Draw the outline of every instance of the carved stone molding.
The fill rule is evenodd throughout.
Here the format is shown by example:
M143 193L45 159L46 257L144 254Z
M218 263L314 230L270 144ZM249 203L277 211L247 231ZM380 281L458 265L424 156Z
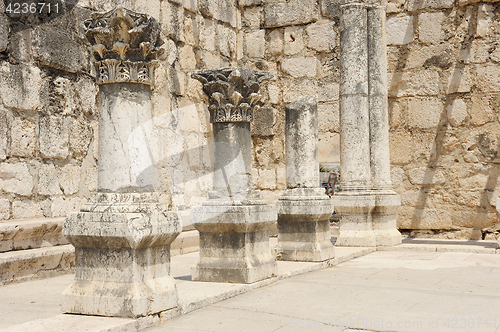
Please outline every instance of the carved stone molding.
M165 52L159 47L164 43L160 36L160 25L157 20L145 14L141 14L119 7L106 13L95 13L93 18L84 22L87 38L92 45L94 57L96 61L97 79L97 84L123 82L134 82L153 85L154 69L156 65L155 60Z
M259 109L261 102L261 97L258 93L260 89L260 83L266 79L272 78L273 74L269 72L243 68L218 68L220 69L200 70L194 71L191 76L199 81L203 84L204 98L209 106L210 120L212 123L219 122L253 122L253 112Z
M111 59L108 59L96 62L97 78L97 84L110 83L134 82L152 85L154 82L154 70L157 65L157 62L142 62L122 61Z

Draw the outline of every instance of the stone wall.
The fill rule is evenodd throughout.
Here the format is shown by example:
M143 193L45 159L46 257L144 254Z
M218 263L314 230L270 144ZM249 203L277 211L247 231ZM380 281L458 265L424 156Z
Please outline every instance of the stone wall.
M500 192L499 161L500 126L498 116L500 101L500 5L496 3L480 3L448 0L428 1L399 0L388 2L387 25L389 100L390 108L390 142L393 186L402 197L402 205L399 210L398 225L401 230L411 230L413 234L477 239L498 228L495 202ZM257 183L271 202L285 186L283 146L284 106L301 95L318 94L320 120L320 163L339 163L338 57L339 33L338 28L339 0L264 1L241 1L244 54L240 62L244 66L262 68L275 72L276 77L267 87L269 101L274 108L263 115L269 127L264 134L253 136Z
M319 142L320 162L339 163L339 87L338 50L339 46L338 29L338 19L334 7L326 3L319 4L314 0L292 0L287 2L269 1L240 1L242 15L243 55L239 62L243 66L271 71L276 75L265 87L267 102L271 106L260 113L261 120L256 114L253 134L254 158L256 185L263 190L264 197L270 202L274 202L286 187L286 174L284 150L284 133L285 105L304 95L318 95L319 131Z
M276 76L263 86L267 107L256 113L252 131L255 182L270 203L274 203L286 186L284 146L284 109L287 104L304 95L318 94L320 163L339 164L339 59L338 0L214 0L96 1L81 1L70 13L49 23L18 31L5 15L0 16L0 219L63 216L79 207L96 188L97 127L96 88L92 78L94 74L81 24L94 11L107 11L118 5L156 17L162 24L166 55L157 71L153 102L155 114L153 136L159 143L154 155L160 191L164 192L163 201L182 210L203 202L211 185L209 145L211 129L206 108L201 100L201 84L190 78L191 70L235 65L271 71ZM388 3L387 26L391 162L394 188L403 197L398 219L400 229L451 237L477 238L496 229L495 199L500 195L499 164L500 126L498 116L500 105L500 3L454 0L395 0Z
M146 13L161 21L165 54L156 72L156 84L153 93L154 117L150 139L157 141L157 151L151 151L155 161L154 167L158 176L158 190L162 192L162 201L181 210L200 203L204 200L211 185L210 160L208 146L211 128L201 97L201 84L190 78L191 71L197 68L209 68L235 65L238 16L235 2L183 0L161 1L90 1L80 2L66 14L42 24L31 21L28 26L21 26L19 21L0 13L0 219L10 219L65 216L71 211L75 211L88 200L97 187L97 159L98 89L93 80L95 70L91 62L90 46L84 39L83 21L90 18L92 13L108 11L119 5L140 13ZM0 1L0 12L4 14L3 1Z

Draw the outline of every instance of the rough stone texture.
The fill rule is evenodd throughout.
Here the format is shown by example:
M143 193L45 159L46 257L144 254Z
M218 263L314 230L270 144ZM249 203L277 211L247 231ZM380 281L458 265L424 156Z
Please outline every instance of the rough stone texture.
M319 23L320 22L309 25L306 29L306 31L308 38L308 47L313 49L319 52L328 52L332 51L336 44L336 36L333 22Z
M40 148L40 152L44 158L64 159L69 155L69 131L67 118L52 116L42 116L39 123L40 129L39 144Z
M301 58L296 58L284 59L281 64L282 70L286 73L290 75L295 78L304 77L315 77L317 73L317 62L316 58L312 57L305 57Z
M464 100L460 99L455 99L447 108L447 112L448 120L451 125L455 127L457 127L463 124L468 114L467 109L467 105Z
M40 218L45 216L39 202L28 200L24 200L22 201L14 201L12 204L12 215L13 219L21 219Z
M11 151L11 155L21 157L34 157L36 149L36 131L37 127L36 124L28 120L19 118L15 118L12 123L11 134L11 143L10 147Z
M1 200L0 198L0 220L5 220L10 218L10 201L7 199L2 198ZM3 243L1 247L3 248ZM4 234L4 238L5 240L5 236Z
M436 13L423 13L419 15L418 19L419 25L418 27L419 31L418 35L421 42L427 43L440 42L443 36L442 37L441 25L444 18L444 14L440 12Z
M254 113L254 120L252 124L252 135L263 136L270 136L274 135L274 131L273 127L276 122L276 110L272 108L263 108L258 111Z
M245 35L246 49L246 53L248 57L257 58L263 58L265 51L265 30L261 30L251 33Z
M0 66L0 93L4 106L6 107L24 110L39 110L41 106L41 102L40 98L41 94L42 82L41 72L39 68L35 67L30 67L22 65L12 65L7 62L3 62Z
M446 118L446 112L442 103L439 99L417 98L411 98L408 103L409 117L408 121L408 125L412 128L426 129L435 128L438 126L441 120Z
M64 218L52 219L45 219L19 220L2 222L0 225L0 232L4 235L0 240L0 252L5 252L13 250L31 249L45 247L67 244L67 240L62 235L61 231L63 226Z
M68 34L52 28L46 29L38 28L33 31L32 37L33 46L33 57L42 65L52 67L56 69L63 70L74 73L80 71L88 70L89 65L88 62L87 48L83 45L77 43L76 41L72 40Z
M413 16L395 16L388 19L386 25L387 45L402 45L407 44L413 41L414 37Z
M319 14L318 6L315 0L292 0L286 3L278 2L270 2L266 3L264 8L265 18L265 27L275 27L291 25L305 24L316 20Z
M1 12L0 17L0 52L4 52L8 45L8 35L10 28L10 23L7 16L3 13L5 13L4 8L4 4L0 5Z
M53 164L49 164L47 165L42 165L39 170L38 177L38 193L41 195L61 195L62 192L59 181L59 173Z
M28 166L24 163L15 163L11 164L3 163L0 166L0 186L4 192L13 193L23 196L31 196L33 189L34 182L33 177L30 172Z
M292 55L300 53L304 50L306 42L305 41L305 35L303 27L299 26L292 26L284 28L284 55Z

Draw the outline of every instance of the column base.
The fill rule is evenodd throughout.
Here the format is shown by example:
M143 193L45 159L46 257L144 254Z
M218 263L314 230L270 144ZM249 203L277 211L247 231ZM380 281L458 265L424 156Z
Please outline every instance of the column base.
M340 229L340 233L335 246L362 247L393 246L401 243L402 239L396 225L397 210L400 205L400 196L392 191L368 191L364 192L341 192L333 197L336 211L341 216Z
M372 224L372 213L375 203L374 197L370 194L341 192L332 197L337 214L339 214L341 218L339 230L339 235L334 246L357 247L376 247L376 236Z
M401 204L400 196L393 192L392 193L382 194L375 194L375 207L372 213L372 218L373 228L375 233L377 246L394 246L402 243L402 237L397 228L397 210Z
M277 268L276 262L269 245L269 230L276 221L277 217L275 208L266 204L230 206L218 200L210 200L203 206L191 209L191 217L194 227L200 232L200 256L198 261L192 269L192 280L210 282L253 283L271 277L276 274Z
M287 190L277 203L278 213L278 236L277 259L285 261L301 261L316 262L323 261L334 258L335 250L331 242L330 225L329 219L333 211L333 205L329 197L325 195L323 189L297 189Z
M74 282L64 291L63 311L67 313L120 317L136 317L150 315L179 306L175 280L170 275L170 244L180 234L182 227L179 215L175 212L165 211L155 200L151 194L106 194L98 193L95 198L95 202L85 205L81 212L70 214L67 218L63 228L63 233L71 244L75 245L76 265L76 274Z

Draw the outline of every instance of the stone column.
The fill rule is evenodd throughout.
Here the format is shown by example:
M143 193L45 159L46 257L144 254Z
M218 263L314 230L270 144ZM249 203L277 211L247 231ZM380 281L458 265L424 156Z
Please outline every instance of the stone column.
M372 213L372 222L377 246L391 246L401 243L401 235L397 229L397 210L400 205L400 197L392 189L390 170L389 135L388 114L387 73L387 54L386 50L385 25L386 14L385 9L386 4L369 6L367 14L368 22L368 38L369 88L370 122L370 143L372 184L375 192L375 207Z
M251 172L251 142L250 123L253 119L253 112L258 110L260 97L258 93L261 81L272 77L271 73L241 68L222 68L210 70L198 70L193 72L192 77L202 82L214 133L213 155L214 165L214 184L208 200L202 206L191 209L191 216L194 226L200 233L200 258L192 270L192 279L199 281L250 283L271 277L276 271L276 263L269 245L269 230L277 219L276 209L266 204L254 188Z
M387 65L385 45L385 7L378 4L347 2L341 5L340 31L341 57L340 115L341 119L341 192L334 196L335 210L341 215L340 234L336 242L336 246L372 246L393 245L401 242L401 237L396 228L396 212L401 200L391 189L388 128L387 93Z
M285 130L286 140L287 189L277 203L278 213L278 259L293 261L323 261L334 257L334 248L331 242L330 225L329 219L333 211L333 205L329 197L325 194L324 189L319 187L318 138L318 121L317 100L316 96L308 96L299 99L286 106L286 126Z
M170 245L182 230L179 215L160 205L156 194L152 162L148 140L131 139L138 130L146 136L150 134L147 124L152 118L151 89L153 83L155 60L161 52L160 24L149 16L135 13L121 7L104 14L95 14L93 19L85 22L86 34L93 47L99 92L99 131L98 192L79 212L68 215L62 232L75 247L76 261L76 276L74 281L64 292L63 312L106 316L135 317L153 314L176 307L178 303L175 281L170 275Z
M333 196L335 211L341 216L340 231L336 246L377 246L371 220L371 216L374 206L374 197L370 195L371 181L370 154L370 125L368 71L369 67L368 58L367 4L363 3L348 2L341 5L340 26L340 65L341 73L340 96L340 142L340 159L341 191Z

